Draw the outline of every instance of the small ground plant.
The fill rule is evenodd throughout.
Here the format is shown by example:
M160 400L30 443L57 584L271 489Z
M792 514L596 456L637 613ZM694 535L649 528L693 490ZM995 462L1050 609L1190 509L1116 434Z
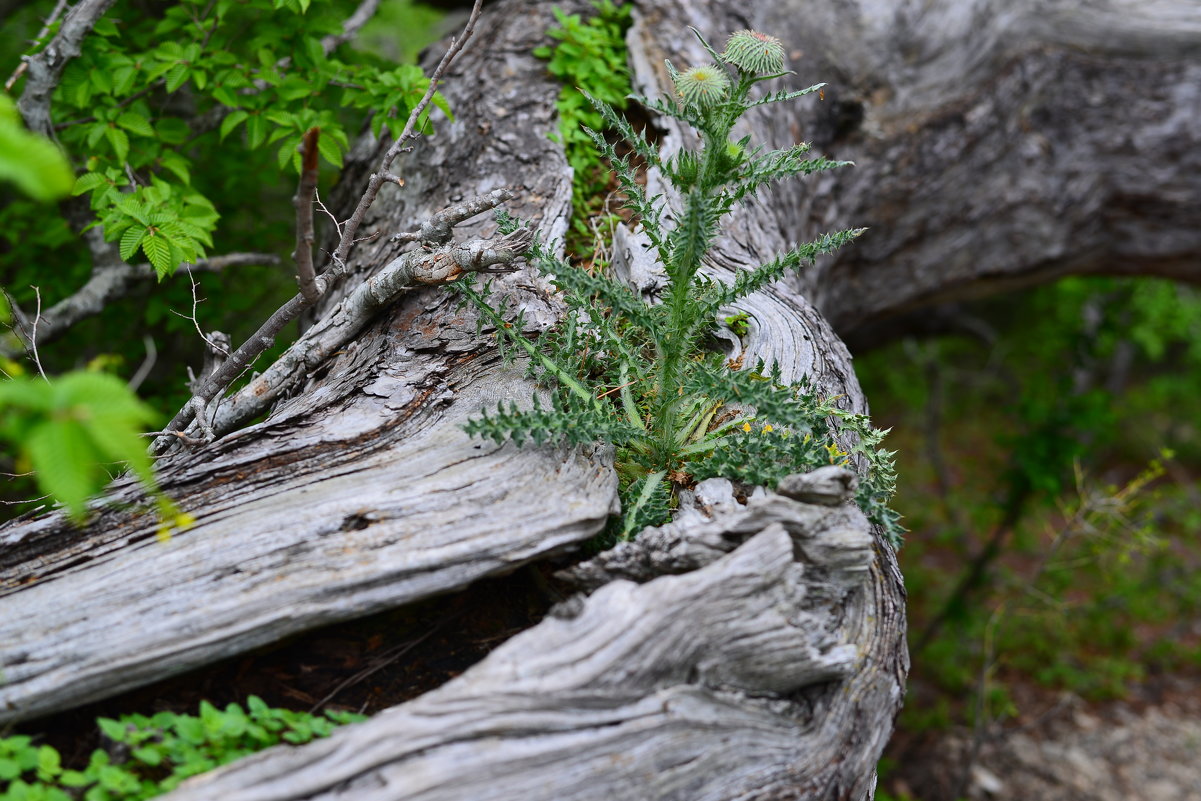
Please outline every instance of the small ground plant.
M715 241L722 218L740 202L776 180L842 167L848 163L809 156L806 143L774 151L752 146L750 138L730 139L735 124L748 109L814 94L823 85L751 97L758 83L785 76L783 45L773 37L742 30L732 35L721 54L702 40L714 63L679 72L667 65L678 95L660 100L637 98L646 108L690 125L699 135L701 146L664 157L607 102L589 97L601 119L628 142L633 154L665 177L680 200L677 210L666 210L661 198L647 196L626 159L597 130L585 129L600 154L612 165L630 208L638 217L668 280L662 303L651 305L619 280L570 267L548 245L537 241L528 254L532 263L562 290L569 311L566 322L536 343L523 335L521 320L511 324L487 299L488 289L463 288L502 339L530 355L535 373L554 387L548 407L536 401L532 410L504 404L467 424L471 434L520 443L609 441L615 446L624 514L616 535L626 540L643 527L666 522L677 488L718 475L755 485L772 485L788 474L833 464L861 467L858 501L871 520L881 525L894 545L900 538L898 515L886 506L895 482L892 454L878 447L885 433L872 428L866 417L839 409L836 398L821 398L806 381L786 386L776 366L737 370L705 345L718 321L734 304L799 267L854 240L862 228L826 234L751 269L740 270L731 284L718 281L701 272L702 260ZM501 231L515 230L521 223L502 214Z
M203 701L197 716L160 712L151 717L134 714L115 719L99 718L97 724L111 748L94 750L86 766L77 770L64 767L59 752L49 744L36 745L29 735L19 735L0 739L0 782L8 787L2 798L13 801L70 801L81 797L85 801L136 801L167 793L185 779L282 742L301 744L329 735L336 726L367 719L361 715L332 711L317 715L269 707L263 700L251 695L245 709L232 702L223 711Z
M557 8L553 10L558 24L546 33L558 43L552 47L541 47L533 50L534 56L548 60L547 70L565 85L555 103L559 114L558 128L551 138L563 145L566 158L573 171L572 216L566 239L567 252L583 258L589 253L594 236L589 223L605 209L609 173L584 128L606 131L606 123L584 92L618 110L626 109L628 96L632 90L624 35L631 22L632 5L616 5L608 0L592 0L597 13L584 21L576 14L569 15Z

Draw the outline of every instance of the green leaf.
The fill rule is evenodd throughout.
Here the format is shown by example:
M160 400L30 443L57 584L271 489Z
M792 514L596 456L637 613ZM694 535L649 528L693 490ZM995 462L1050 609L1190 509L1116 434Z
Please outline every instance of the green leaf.
M439 92L435 92L430 101L445 114L449 121L453 122L455 118L449 103L443 95Z
M129 148L129 142L128 135L122 130L112 125L109 125L104 128L104 135L112 148L117 161L121 163L125 162L128 156Z
M337 168L341 168L343 163L341 149L332 136L323 136L318 138L318 148L320 155Z
M100 173L91 172L78 176L71 194L77 196L109 184L107 177Z
M161 234L152 232L142 240L142 248L151 264L155 269L160 280L170 274L177 265L170 262L171 246L166 237Z
M246 120L250 115L244 110L238 109L230 113L223 119L220 127L219 138L222 141L240 124Z
M73 519L80 520L85 515L85 500L101 489L107 478L98 468L99 459L82 424L73 419L52 419L35 426L29 434L26 444L39 487L64 505Z
M146 234L147 230L146 226L137 225L129 227L122 235L120 242L119 252L122 259L127 262L133 257Z
M175 151L164 151L160 157L161 166L170 172L182 182L186 185L190 185L191 179L188 160Z
M263 116L256 114L249 116L247 122L248 146L252 149L257 149L263 142L265 138L267 129L267 123Z
M160 747L156 746L148 746L135 749L131 752L134 758L150 766L156 766L162 763L163 757Z
M112 77L108 71L104 69L92 69L89 73L89 78L93 86L105 94L112 94L114 86Z
M169 93L174 93L186 82L190 74L190 68L188 64L184 63L179 63L170 68L166 76L166 88Z
M50 745L43 745L38 748L37 755L37 763L38 777L43 781L51 781L62 772L60 753Z
M155 121L155 127L158 137L164 144L173 145L182 145L191 137L191 127L183 120L176 117L162 117Z
M126 130L141 136L152 138L156 136L155 131L147 119L140 114L133 111L125 111L117 118L116 123Z
M237 97L234 92L229 86L219 85L214 87L211 93L212 97L223 105L230 107L236 107L239 103Z
M54 144L48 140L28 132L22 128L13 101L6 95L0 93L0 182L6 181L14 183L25 194L37 201L48 201L69 195L75 182L75 177L66 159Z
M0 780L10 781L20 776L22 772L19 766L15 760L8 758L0 758Z
M97 724L103 734L111 740L115 742L124 742L128 734L127 727L118 721L110 718L101 717L96 719Z

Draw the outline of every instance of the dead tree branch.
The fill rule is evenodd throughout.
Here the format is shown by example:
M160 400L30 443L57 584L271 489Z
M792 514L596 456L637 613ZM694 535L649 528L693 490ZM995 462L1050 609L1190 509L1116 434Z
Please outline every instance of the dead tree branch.
M423 97L412 110L400 135L383 156L378 170L372 174L352 216L341 227L340 241L330 260L331 264L316 281L317 294L310 301L302 294L295 297L279 309L216 371L205 380L201 389L175 416L165 430L169 432L182 431L194 419L202 418L208 411L208 406L264 351L273 344L275 338L285 325L315 303L329 286L329 280L344 274L346 258L356 241L355 234L382 187L389 177L392 164L408 142L417 136L416 125L428 107L443 75L471 37L481 9L482 0L476 0L462 34L453 40L429 79L430 83ZM161 454L178 442L177 438L164 435L155 440L152 450ZM496 190L489 195L499 198L490 208L511 197L509 190ZM431 240L438 245L446 240Z
M431 76L429 85L422 98L412 111L401 134L386 152L381 161L379 169L371 175L367 186L355 210L343 227L341 239L331 259L333 275L339 275L344 269L345 261L354 242L357 231L384 183L389 180L392 163L405 148L406 144L418 135L414 130L417 122L428 107L442 77L474 32L474 27L480 13L482 0L476 0L461 36L453 40Z
M28 78L17 106L28 127L33 131L53 139L53 125L51 121L50 108L53 91L58 86L67 63L79 55L81 42L116 0L81 0L67 14L57 35L40 53L25 58Z
M276 399L314 368L358 334L377 312L403 292L414 287L450 283L466 272L488 272L497 264L510 264L528 249L533 235L527 228L493 241L474 240L453 246L441 238L445 220L463 221L513 198L512 190L498 189L484 196L470 199L448 209L423 224L421 230L432 232L428 243L439 247L433 250L419 249L396 258L370 279L361 284L328 315L309 330L268 369L215 412L210 405L273 341L284 326L312 304L299 293L275 312L266 323L205 380L188 403L167 426L166 432L181 431L195 418L203 416L202 435L210 439L222 435L267 410ZM153 448L156 453L164 453L179 440L166 434L155 441ZM325 291L324 277L317 279L319 294Z
M319 291L316 283L312 252L314 235L313 224L313 203L318 181L319 163L318 141L320 133L318 128L314 127L305 133L300 149L302 168L297 190L293 200L296 213L296 244L294 256L297 267L297 277L302 295L310 305L319 299Z
M53 305L43 313L37 331L39 344L44 345L59 338L80 321L99 314L114 301L128 295L135 287L156 277L154 269L147 263L132 265L122 262L110 263L106 261L93 270L91 278L76 292ZM258 264L276 264L280 259L275 255L263 253L234 253L202 260L192 265L182 265L180 270L190 272L219 272L230 267ZM31 345L30 332L23 326L16 326L15 330L27 351ZM102 239L98 229L91 229L97 233L93 238Z
M353 39L359 31L374 15L378 9L381 0L364 0L343 23L343 33L327 36L322 39L321 43L324 53L328 55L341 45Z

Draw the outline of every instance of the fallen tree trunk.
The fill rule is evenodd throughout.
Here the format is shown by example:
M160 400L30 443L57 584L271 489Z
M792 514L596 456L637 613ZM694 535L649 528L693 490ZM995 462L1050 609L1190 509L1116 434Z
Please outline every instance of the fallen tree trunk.
M162 459L163 486L199 523L163 546L153 540L154 519L127 485L83 532L54 516L0 528L0 721L24 720L168 676L307 628L450 591L582 542L599 529L613 504L615 483L604 451L499 450L467 439L457 425L482 405L534 392L475 332L475 316L438 287L409 294L349 346L314 369L305 385L264 421L197 450ZM874 764L891 729L905 680L903 589L894 558L837 491L792 500L764 495L744 508L717 494L627 557L654 570L634 575L600 562L583 584L601 589L516 639L442 689L302 750L274 749L179 789L177 798L830 798L869 798ZM1134 78L1159 87L1134 121L1096 117L1094 125L1197 152L1198 118L1174 110L1196 85L1183 43L1196 42L1188 20L1166 29L1135 16L1121 53L1106 53L1110 4L1097 4L1058 40L1044 21L1057 3L977 4L965 19L957 3L811 2L755 8L674 0L647 6L630 36L637 85L649 95L666 91L663 56L688 65L704 58L686 23L719 43L727 31L750 25L799 45L790 56L803 81L830 80L824 102L760 113L752 120L758 140L775 147L803 138L859 167L767 193L734 218L710 266L716 273L756 262L820 230L864 224L873 226L863 243L791 283L752 297L747 357L778 361L788 376L810 375L819 389L865 411L847 350L809 300L815 300L845 331L958 293L1077 270L1113 270L1120 260L1089 258L1115 242L1110 218L1144 268L1194 263L1201 246L1184 214L1198 199L1197 172L1146 171L1137 190L1168 205L1159 216L1127 203L1135 183L1123 183L1078 215L1081 176L1108 175L1113 136L1072 140L1073 160L1004 157L1029 126L1059 137L1019 100L1042 97L1053 122L1084 118ZM502 186L514 186L512 209L554 236L565 229L571 185L562 155L548 139L557 88L529 54L551 22L550 3L514 0L493 5L445 87L458 119L415 148L404 168L406 188L386 187L363 230L403 231L442 207ZM496 281L538 329L560 312L547 284L525 271ZM401 253L385 236L357 251L351 272L367 275ZM341 199L356 197L377 146L366 141L352 153ZM1070 78L1086 85L1051 98L1030 91L1023 74L1042 87ZM1055 213L1029 236L1024 203L1036 200ZM317 316L332 310L354 285L329 294ZM690 556L684 569L665 556L682 543ZM950 21L979 38L960 48ZM1010 195L980 192L991 181L1015 187ZM461 235L488 235L492 223L478 220ZM663 125L665 147L684 133Z

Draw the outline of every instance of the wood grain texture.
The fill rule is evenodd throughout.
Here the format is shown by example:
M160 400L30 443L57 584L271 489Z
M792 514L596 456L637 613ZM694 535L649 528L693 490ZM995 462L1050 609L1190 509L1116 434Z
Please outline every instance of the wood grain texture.
M798 277L794 284L857 349L921 324L929 308L1046 282L1069 274L1154 275L1201 283L1201 45L1201 16L1193 0L859 0L790 1L747 5L748 23L772 31L792 45L790 64L804 82L829 81L823 102L797 106L793 116L762 115L758 124L814 142L814 148L857 163L805 186L783 184L772 196L776 213L792 216L802 238L850 223L870 228L857 245Z
M806 515L799 502L782 499L776 514L763 512L761 532L735 537L705 565L684 575L661 577L639 586L624 580L609 582L571 613L554 616L503 645L481 663L436 691L302 748L276 748L191 781L167 797L171 801L270 801L290 799L560 799L680 799L864 797L873 769L829 734L847 727L844 696L861 688L845 683L862 670L869 653L847 635L861 635L862 616L870 612L871 538L861 514L853 538L796 523Z

